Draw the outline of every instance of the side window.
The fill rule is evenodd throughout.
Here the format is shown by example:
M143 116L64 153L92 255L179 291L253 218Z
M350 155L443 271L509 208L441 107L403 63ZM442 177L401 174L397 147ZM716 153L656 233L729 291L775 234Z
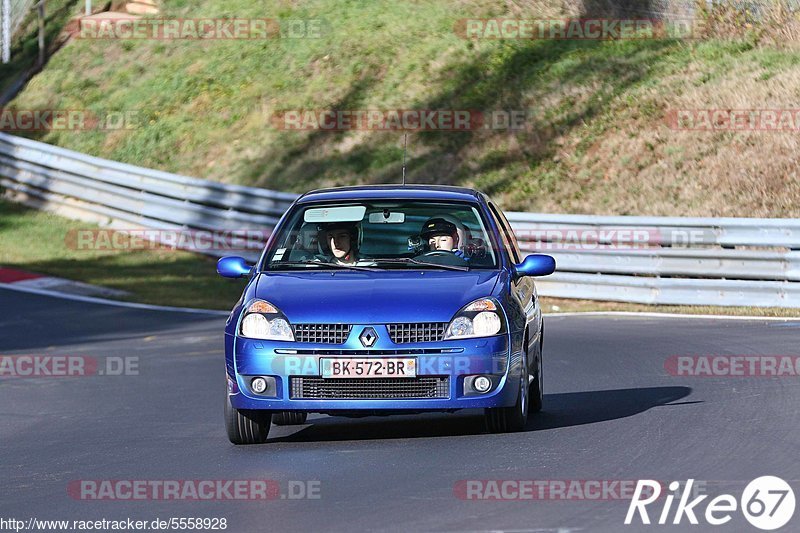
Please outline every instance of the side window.
M516 237L510 224L501 210L497 209L498 214L501 221L508 232L510 240L512 244L517 263L521 262L523 257Z
M505 218L492 202L488 204L501 231L501 234L504 245L507 248L512 259L516 263L520 263L520 253L516 239Z

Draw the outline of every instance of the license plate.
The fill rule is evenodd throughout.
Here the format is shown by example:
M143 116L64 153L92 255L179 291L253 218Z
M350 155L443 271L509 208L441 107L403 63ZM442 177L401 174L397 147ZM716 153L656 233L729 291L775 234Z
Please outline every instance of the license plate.
M323 358L320 360L321 366L321 374L323 378L411 378L416 377L416 358Z

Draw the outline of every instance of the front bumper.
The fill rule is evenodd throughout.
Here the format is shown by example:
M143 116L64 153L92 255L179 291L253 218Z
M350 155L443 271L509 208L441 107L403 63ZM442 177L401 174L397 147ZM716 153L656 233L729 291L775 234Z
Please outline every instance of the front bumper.
M510 353L510 337L505 334L493 337L420 343L396 344L386 340L367 350L356 340L340 345L307 344L294 342L262 341L238 338L226 334L226 353L229 395L232 406L238 409L289 410L315 412L350 411L444 411L472 408L503 407L513 405L518 397L521 354ZM320 357L365 357L385 358L414 357L417 362L417 377L447 377L447 397L435 398L368 398L348 399L336 398L314 399L298 397L296 386L292 391L292 380L297 377L320 378ZM493 386L489 392L479 395L465 386L465 377L485 374L491 378ZM254 376L274 377L274 389L263 395L255 394L248 386ZM389 339L384 327L373 325L382 339ZM354 331L367 326L354 326Z

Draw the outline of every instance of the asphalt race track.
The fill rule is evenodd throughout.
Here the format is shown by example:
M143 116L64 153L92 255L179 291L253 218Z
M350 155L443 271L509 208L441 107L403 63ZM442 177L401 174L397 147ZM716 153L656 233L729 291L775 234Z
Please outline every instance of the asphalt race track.
M0 518L76 520L167 520L173 517L225 517L228 531L388 530L393 531L754 531L739 513L726 526L664 526L622 525L630 500L564 498L488 501L463 498L464 480L638 480L705 480L707 493L740 493L749 480L768 474L784 478L800 496L800 377L676 377L664 370L671 355L764 354L800 355L800 322L597 316L548 317L545 350L545 411L532 419L524 433L497 435L485 434L479 413L351 419L313 415L304 426L273 428L267 445L236 447L228 443L223 426L223 317L126 308L59 299L0 289L0 355L67 355L138 358L138 375L75 377L0 377ZM265 501L88 500L67 491L70 483L80 480L188 480L275 479L284 497ZM318 490L319 498L290 499L289 486ZM783 531L800 531L799 510ZM656 520L660 505L650 515Z

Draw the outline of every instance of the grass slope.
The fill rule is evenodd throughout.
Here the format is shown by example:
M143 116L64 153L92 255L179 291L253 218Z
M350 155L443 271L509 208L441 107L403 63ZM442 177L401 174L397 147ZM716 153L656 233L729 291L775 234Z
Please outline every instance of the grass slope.
M90 224L72 221L49 213L37 211L0 201L0 266L19 269L127 291L131 300L145 303L228 310L241 294L244 283L219 277L215 271L215 261L205 256L186 252L166 251L93 251L77 250L69 246L67 236L71 230L95 228Z
M13 103L16 107L141 111L138 129L108 132L51 132L33 135L41 140L108 158L221 181L299 192L319 186L398 181L403 137L397 132L289 132L277 129L269 121L273 112L288 109L525 109L531 114L526 131L427 132L410 135L409 181L474 185L493 195L507 209L613 214L800 217L797 133L675 131L666 126L665 115L675 108L704 109L794 108L800 94L800 55L795 50L756 43L755 39L584 41L467 41L452 31L458 19L486 17L542 18L560 16L560 3L546 0L507 2L501 0L331 1L178 0L161 2L163 17L265 17L281 19L323 19L322 38L251 41L71 41Z

